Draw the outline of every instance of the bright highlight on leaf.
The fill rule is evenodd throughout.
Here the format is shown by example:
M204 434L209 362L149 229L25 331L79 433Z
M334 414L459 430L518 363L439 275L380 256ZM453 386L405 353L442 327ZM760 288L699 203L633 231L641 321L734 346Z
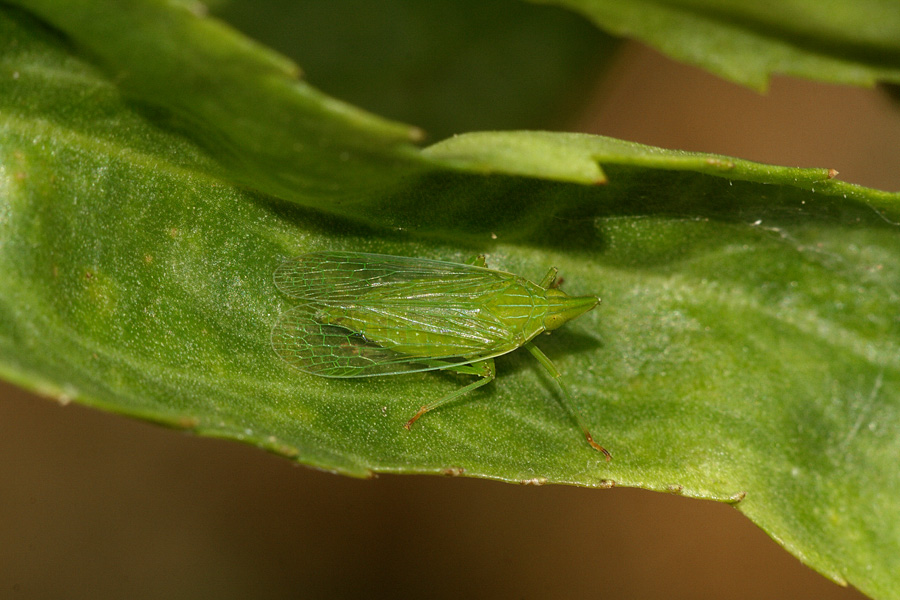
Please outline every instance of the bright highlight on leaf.
M423 259L348 252L322 252L308 254L286 261L274 272L277 288L302 302L282 315L272 331L273 348L285 361L302 371L323 377L346 378L388 375L440 369L478 376L482 378L421 408L405 425L407 429L422 415L492 381L496 375L493 358L525 346L559 383L562 374L530 340L543 332L550 331L594 308L600 300L593 296L571 297L557 289L557 269L551 268L539 285L513 274L485 268L484 256L477 257L470 265ZM609 453L594 441L579 413L568 403L590 445L610 458ZM559 384L567 401L569 393Z

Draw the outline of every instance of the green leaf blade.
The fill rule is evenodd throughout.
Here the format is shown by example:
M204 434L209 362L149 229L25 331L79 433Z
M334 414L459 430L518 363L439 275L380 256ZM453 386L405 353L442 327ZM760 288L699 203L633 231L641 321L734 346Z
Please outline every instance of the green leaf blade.
M73 56L64 39L21 12L3 11L1 40L7 45L0 67L0 364L4 376L47 395L266 448L318 468L349 474L449 472L508 481L631 486L731 502L810 566L879 598L896 597L900 532L898 441L900 422L900 202L897 195L839 183L825 169L797 170L708 155L685 154L599 138L529 133L487 134L432 148L415 162L417 176L407 178L406 148L367 193L354 198L353 220L336 217L333 190L306 188L307 205L242 187L203 141L208 125L178 130L135 106L98 67ZM557 265L568 294L599 294L601 306L537 342L558 367L598 441L614 454L609 464L587 447L539 365L519 351L497 360L498 380L457 403L423 417L409 433L402 426L419 406L471 380L432 372L358 381L330 381L291 370L271 349L270 329L292 302L276 289L272 274L285 257L322 249L373 252L461 261L484 251L490 265L534 279ZM588 170L592 160L603 169L605 185L582 185L565 176L569 159ZM371 163L360 177L394 160L371 139ZM318 178L317 161L290 163Z

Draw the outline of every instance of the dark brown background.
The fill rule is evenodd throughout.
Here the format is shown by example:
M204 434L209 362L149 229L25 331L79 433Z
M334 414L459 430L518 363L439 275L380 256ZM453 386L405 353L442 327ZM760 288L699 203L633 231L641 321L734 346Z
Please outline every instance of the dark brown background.
M523 487L479 480L385 476L365 482L313 471L244 445L197 437L71 405L65 407L3 385L0 389L0 598L242 598L395 597L558 598L587 597L642 598L861 598L855 590L840 588L801 564L735 510L725 505L630 489L602 491L563 487ZM776 78L767 96L761 96L691 68L675 64L636 44L628 46L586 114L573 121L572 128L667 147L720 153L777 164L837 168L845 180L889 190L900 189L900 115L882 93Z

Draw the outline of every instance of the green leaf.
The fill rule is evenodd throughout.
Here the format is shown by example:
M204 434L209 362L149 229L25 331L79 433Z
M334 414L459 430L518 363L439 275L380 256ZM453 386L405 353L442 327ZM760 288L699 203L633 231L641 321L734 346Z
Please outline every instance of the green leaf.
M611 34L639 39L677 60L703 68L724 78L760 90L765 88L771 75L782 74L841 84L872 86L878 82L900 82L900 13L894 0L791 0L747 2L743 0L636 0L625 2L613 0L530 0L538 3L565 6L583 14Z
M191 11L199 5L169 4L147 0L32 0L20 2L64 34L81 51L94 58L123 97L143 109L144 116L181 133L201 147L217 164L206 167L211 174L304 205L348 215L358 215L357 198L395 187L397 179L414 177L426 166L410 142L421 137L417 129L383 120L325 95L297 79L298 68L283 57L251 41L216 20L199 18Z
M452 473L510 481L632 486L730 502L806 563L875 597L896 598L900 583L900 478L896 464L900 444L900 196L840 183L825 169L788 169L723 157L668 151L604 138L527 132L464 135L421 152L407 142L410 130L349 108L293 80L289 64L216 22L152 2L56 3L33 2L40 19L19 9L0 10L0 373L40 393L219 437L242 440L319 468L363 477L371 472ZM521 351L500 358L496 382L421 419L409 433L402 426L421 404L462 386L468 379L441 372L347 381L305 376L277 358L268 337L277 316L294 304L276 290L271 276L282 258L315 249L340 249L459 260L486 252L489 265L538 280L552 264L560 268L568 293L601 295L603 305L537 342L559 369L596 437L615 457L608 464L584 442L545 372Z

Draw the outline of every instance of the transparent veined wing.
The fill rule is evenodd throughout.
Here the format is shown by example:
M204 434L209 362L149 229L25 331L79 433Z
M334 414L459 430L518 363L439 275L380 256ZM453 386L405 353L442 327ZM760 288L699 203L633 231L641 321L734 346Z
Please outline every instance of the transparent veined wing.
M527 321L534 306L534 298L521 279L510 274L474 266L422 259L358 253L324 252L304 255L284 261L275 272L275 284L283 292L301 303L283 315L272 332L273 345L280 356L300 370L325 376L352 377L379 375L444 368L450 364L464 364L506 353L525 343L521 327L510 326L509 307L495 298L511 299L515 310L524 314L523 320Z
M358 302L365 297L368 303L390 300L408 300L417 298L454 297L463 300L505 283L512 275L476 266L425 259L347 252L317 252L303 255L286 260L275 271L274 280L277 287L285 294L294 298L326 303Z
M451 357L444 359L406 354L386 348L367 339L364 335L341 326L321 322L321 313L325 306L305 302L283 313L273 329L271 337L273 347L277 354L290 365L304 372L326 377L360 377L395 374L445 368L451 365L473 362L462 357Z

